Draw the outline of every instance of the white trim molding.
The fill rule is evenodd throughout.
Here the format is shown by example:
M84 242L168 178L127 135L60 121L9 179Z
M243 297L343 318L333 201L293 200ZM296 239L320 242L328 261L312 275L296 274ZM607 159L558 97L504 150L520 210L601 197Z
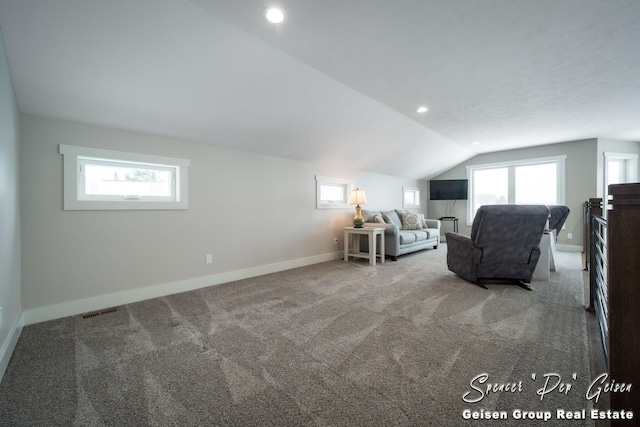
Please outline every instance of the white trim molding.
M420 188L416 187L407 186L403 186L402 200L404 209L416 209L421 207L421 192ZM407 201L407 193L410 193L413 203Z
M316 175L315 177L316 181L316 209L339 209L350 208L349 199L354 184L352 180L344 178L340 178ZM324 200L321 198L322 194L322 186L333 187L337 190L339 188L342 194L342 199L330 200Z
M1 381L5 373L12 355L22 331L24 323L24 313L16 319L10 329L7 337L0 347L0 381Z
M143 210L188 209L188 173L190 165L190 160L176 158L77 146L60 144L59 153L63 155L63 177L64 193L63 198L65 210ZM136 195L98 196L89 196L85 194L84 181L86 164L93 165L113 166L117 164L138 166L142 169L162 170L171 174L170 184L172 194L167 197L151 197Z
M566 191L565 184L566 176L565 171L566 155L514 160L482 164L466 165L467 178L469 181L469 200L467 204L467 225L470 226L475 215L474 204L475 185L474 180L474 171L490 169L508 169L508 198L507 203L515 203L516 195L516 175L515 171L517 167L532 165L553 164L557 165L556 194L556 204L562 205L565 204Z
M331 252L325 254L254 267L246 269L227 272L168 283L104 295L25 310L23 314L24 325L28 325L99 310L169 295L208 287L230 282L259 276L314 264L331 261L342 258L344 252Z

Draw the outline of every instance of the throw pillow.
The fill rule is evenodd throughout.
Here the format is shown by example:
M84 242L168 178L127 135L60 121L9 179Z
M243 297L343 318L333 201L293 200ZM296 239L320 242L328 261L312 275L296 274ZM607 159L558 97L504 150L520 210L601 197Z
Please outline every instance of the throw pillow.
M382 213L382 217L385 223L390 224L394 224L390 216L384 213Z
M381 212L383 215L383 219L384 217L386 222L387 220L384 216L385 213L389 218L389 222L388 223L396 225L400 228L402 228L402 222L401 218L396 211L397 210L388 210L390 211L385 211Z
M421 219L418 214L412 213L402 214L402 221L403 229L410 230L415 230L422 229Z
M384 224L385 222L382 216L380 215L375 215L374 218L374 222L378 223L382 223Z
M365 222L374 222L374 218L376 215L380 215L380 212L371 210L362 209L361 212L362 215L365 220Z
M419 214L421 222L422 228L426 229L427 228L428 228L424 214Z

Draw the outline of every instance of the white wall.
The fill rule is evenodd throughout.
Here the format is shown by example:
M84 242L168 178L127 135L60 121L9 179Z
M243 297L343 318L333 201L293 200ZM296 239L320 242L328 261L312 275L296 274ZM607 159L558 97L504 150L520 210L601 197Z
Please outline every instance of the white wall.
M0 306L2 310L0 332L0 378L2 377L19 334L20 328L19 321L21 313L21 287L20 223L19 148L19 118L4 46L4 42L0 33Z
M466 178L466 165L493 163L551 156L566 155L565 170L565 184L566 188L565 201L571 212L565 224L565 229L559 234L558 241L559 245L582 246L583 237L582 204L591 197L596 197L597 191L597 139L591 139L489 153L478 155L433 179L457 179ZM457 201L455 206L454 215L460 218L459 225L459 233L470 235L470 226L466 220L467 201ZM430 201L428 211L429 217L436 218L444 215L445 201ZM447 231L447 226L452 227L449 223L443 223L443 233ZM568 233L572 233L574 239L568 240Z
M25 321L29 323L93 310L132 301L335 258L337 249L332 238L342 236L342 228L350 224L355 210L316 210L315 205L315 175L321 175L354 179L357 186L366 190L370 209L400 208L402 201L402 186L420 186L426 194L426 183L408 179L341 169L188 142L28 115L21 115L23 267L22 274ZM189 209L184 211L64 211L62 207L62 157L58 152L58 144L78 145L191 159L190 176ZM207 253L213 254L213 264L206 265L204 260Z

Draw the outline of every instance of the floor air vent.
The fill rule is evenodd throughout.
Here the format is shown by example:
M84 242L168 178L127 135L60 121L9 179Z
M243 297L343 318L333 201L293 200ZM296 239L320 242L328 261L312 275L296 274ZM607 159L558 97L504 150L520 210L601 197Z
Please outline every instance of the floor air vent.
M85 313L80 316L84 319L96 317L98 316L112 313L117 312L118 309L116 307L93 312Z

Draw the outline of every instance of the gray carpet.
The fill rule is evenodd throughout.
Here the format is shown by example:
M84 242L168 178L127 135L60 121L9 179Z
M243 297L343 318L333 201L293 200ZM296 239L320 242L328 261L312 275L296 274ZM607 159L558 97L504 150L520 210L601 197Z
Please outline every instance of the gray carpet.
M577 410L590 408L584 396L590 378L579 253L558 253L558 272L552 274L552 282L532 281L533 293L514 286L490 284L488 291L460 279L446 269L446 244L435 250L427 250L370 268L365 261L334 261L119 307L117 312L86 319L76 316L25 327L0 387L0 424L15 426L127 426L131 425L214 426L361 426L564 425L555 419L556 409ZM469 386L471 379L486 372L491 383L522 382L522 392L489 394L475 404L463 402L462 395L469 390L475 398L480 394ZM556 373L573 386L568 393L553 392L541 399L535 392L544 385L543 374ZM507 411L509 421L464 421L463 409ZM553 422L513 420L513 409L553 411ZM573 421L565 425L589 425L589 421Z

